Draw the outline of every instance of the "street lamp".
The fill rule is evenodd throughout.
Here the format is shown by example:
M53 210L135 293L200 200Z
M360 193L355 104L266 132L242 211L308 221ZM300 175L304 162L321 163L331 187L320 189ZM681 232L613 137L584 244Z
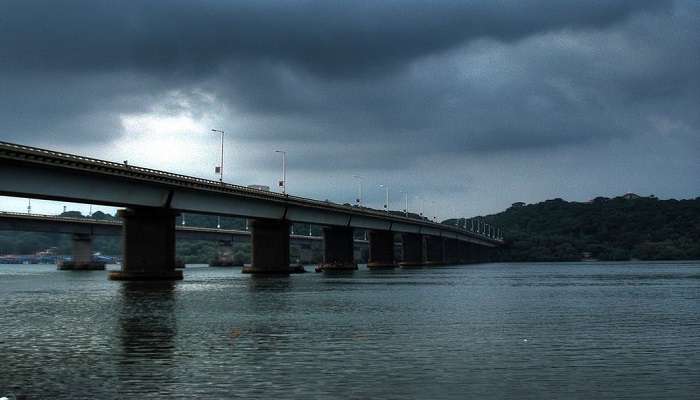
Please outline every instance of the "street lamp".
M219 166L215 168L215 172L220 174L220 183L224 184L223 183L223 179L224 149L224 131L222 130L213 129L210 131L214 132L222 134L221 135L221 157L220 164Z
M362 181L363 177L358 175L353 175L353 179L354 178L358 180L358 196L356 199L356 203L358 207L362 207Z
M279 150L275 150L276 153L281 153L282 155L282 179L283 180L279 181L279 186L282 187L282 193L286 195L286 155L287 155L286 151Z
M404 195L404 213L405 217L408 217L408 193L404 191L400 192Z
M419 215L421 219L423 219L424 211L424 206L425 201L423 197L419 196L415 196L416 199L420 200L420 206Z
M224 131L222 130L213 129L210 131L214 132L222 134L221 135L221 155L220 164L219 166L215 168L215 172L218 172L220 176L220 183L223 184L223 178L224 156ZM217 229L220 229L221 225L220 220L220 216L217 216Z
M377 186L380 188L385 188L385 202L384 207L387 214L389 213L389 186L387 185L381 184Z

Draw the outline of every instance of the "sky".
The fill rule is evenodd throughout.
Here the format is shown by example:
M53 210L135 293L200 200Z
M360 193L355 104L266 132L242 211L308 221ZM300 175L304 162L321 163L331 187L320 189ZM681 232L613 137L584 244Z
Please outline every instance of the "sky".
M401 209L407 195L410 210L441 218L496 213L519 201L530 203L555 198L578 201L630 192L667 198L696 198L700 189L700 1L694 0L431 0L338 1L192 0L114 2L110 0L5 0L0 3L0 140L214 179L214 166L219 165L220 137L210 129L225 130L224 180L231 183L276 186L282 170L279 149L288 152L288 193L342 203L355 201L361 180L365 205L382 208L385 190L378 185L389 185L391 209ZM0 210L26 211L27 199L0 198ZM59 213L65 203L33 201L33 212ZM68 209L88 210L87 206L68 205Z

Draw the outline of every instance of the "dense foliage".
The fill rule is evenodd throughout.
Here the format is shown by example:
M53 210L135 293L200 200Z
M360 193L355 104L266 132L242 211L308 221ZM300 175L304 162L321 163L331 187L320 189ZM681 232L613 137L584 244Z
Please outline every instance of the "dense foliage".
M487 223L502 227L507 245L503 248L502 257L507 260L524 261L580 260L586 258L605 260L667 260L700 259L700 197L693 200L660 200L654 197L639 197L632 194L611 199L600 197L586 203L568 202L561 199L555 199L536 204L526 205L518 203L501 213L484 217Z

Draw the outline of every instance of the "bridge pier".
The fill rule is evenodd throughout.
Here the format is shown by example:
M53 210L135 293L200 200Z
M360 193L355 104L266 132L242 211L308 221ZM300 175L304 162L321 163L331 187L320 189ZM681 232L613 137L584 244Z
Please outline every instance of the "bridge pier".
M403 268L420 267L424 265L424 239L422 235L413 233L402 233L402 247L403 255L402 260L399 264Z
M463 241L459 241L458 243L458 247L459 263L461 264L465 264L469 263L469 245L467 242Z
M493 250L492 248L485 246L479 246L478 249L478 262L481 263L486 263L491 262L491 261Z
M233 240L219 240L218 243L217 254L216 258L212 260L209 264L209 266L216 267L227 267L236 266L233 258L234 254L233 247Z
M444 244L445 252L444 257L446 264L459 264L459 250L458 248L459 244L457 239L448 238L444 240Z
M426 265L443 265L445 262L444 253L445 255L445 243L443 237L433 236L426 236Z
M92 256L92 236L89 234L84 234L79 233L73 234L72 241L72 261L61 261L56 268L59 270L105 270L105 263L93 261Z
M353 229L349 227L325 227L323 230L323 243L324 247L323 254L323 262L318 268L323 271L353 271L358 269L357 265L354 260L354 244Z
M482 246L475 244L470 244L469 251L469 259L471 263L480 263L481 261L480 255Z
M112 271L108 277L112 280L179 280L183 278L182 270L176 270L175 251L175 218L178 213L168 209L146 208L120 209L117 214L123 219L123 248L124 252L121 271Z
M254 219L249 222L251 233L251 252L252 254L251 265L243 268L242 273L263 274L290 274L291 270L289 261L290 257L290 222L281 220Z
M381 231L373 230L369 232L369 258L367 266L371 269L391 269L396 267L394 259L394 234L390 231Z

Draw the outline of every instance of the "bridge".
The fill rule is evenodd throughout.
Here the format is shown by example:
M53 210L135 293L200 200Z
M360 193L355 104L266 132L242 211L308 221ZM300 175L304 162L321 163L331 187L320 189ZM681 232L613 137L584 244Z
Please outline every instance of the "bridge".
M492 250L503 243L495 228L483 225L474 230L358 207L253 189L236 185L48 150L4 142L0 142L0 195L94 204L121 207L118 213L122 220L123 259L122 270L110 273L110 278L115 280L182 279L182 272L175 269L175 217L181 212L244 217L250 219L252 262L243 272L258 274L289 274L290 223L297 222L323 226L324 262L322 267L328 270L357 269L353 253L353 230L361 229L369 231L369 253L368 268L394 268L398 264L393 252L395 236L400 236L403 247L402 266L414 266L464 262L470 260L487 260Z
M0 211L0 231L56 233L72 235L72 241L73 245L72 254L74 262L89 267L92 252L91 243L94 236L121 236L123 229L123 224L121 220L112 220L71 217L56 215L34 214ZM226 265L221 263L231 258L233 251L233 243L250 241L251 232L247 230L225 229L178 225L175 229L177 239L191 240L214 241L218 242L218 258L219 266ZM304 235L296 235L292 233L290 237L290 243L302 246L314 242L320 242L324 239L320 236ZM354 242L356 246L366 246L368 241L356 238ZM76 269L82 269L79 265Z

